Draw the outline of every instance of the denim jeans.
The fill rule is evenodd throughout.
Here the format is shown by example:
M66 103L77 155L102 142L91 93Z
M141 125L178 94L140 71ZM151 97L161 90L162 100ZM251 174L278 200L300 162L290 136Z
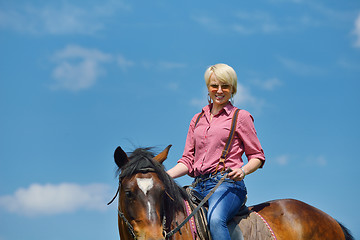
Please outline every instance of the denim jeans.
M209 205L208 216L207 214L208 226L213 240L230 240L230 234L227 225L228 221L232 219L237 213L244 202L247 192L244 181L234 181L227 177L224 182L219 186L212 196L208 200ZM196 178L194 182L198 182L194 188L203 198L211 191L223 176L222 172L214 175L201 176Z

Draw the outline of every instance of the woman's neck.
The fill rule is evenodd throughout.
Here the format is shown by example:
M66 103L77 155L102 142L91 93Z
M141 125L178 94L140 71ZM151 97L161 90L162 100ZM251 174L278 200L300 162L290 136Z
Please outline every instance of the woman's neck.
M227 101L226 103L219 105L220 104L215 104L213 103L211 110L211 115L215 116L216 115L222 110L220 109L223 109L228 103Z

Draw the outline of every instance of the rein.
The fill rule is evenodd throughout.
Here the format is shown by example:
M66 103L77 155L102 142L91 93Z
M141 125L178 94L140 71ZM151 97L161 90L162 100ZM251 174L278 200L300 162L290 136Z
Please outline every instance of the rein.
M180 231L181 227L182 227L195 215L208 200L213 194L219 186L223 183L225 179L228 175L228 172L232 171L229 168L226 172L226 173L219 181L215 186L200 203L192 212L188 217L184 219L185 220L174 229L167 233L165 233L165 238L168 238L172 236L177 232Z
M195 215L208 200L215 191L224 181L231 169L228 169L225 173L225 174L219 181L216 185L192 212L192 213L179 224L176 223L177 227L167 233L164 229L164 235L165 239L167 239L171 237L176 233L180 231L180 235L181 233L180 229ZM134 229L130 222L127 219L122 211L118 207L118 215L125 223L129 232L133 239L137 239ZM119 194L121 186L121 177L119 180L119 185L117 191L112 199L107 205L110 205L116 198ZM138 172L149 172L154 171L154 169L148 168L144 169L142 169ZM165 222L165 219L163 219L163 222ZM120 203L119 206L120 208Z

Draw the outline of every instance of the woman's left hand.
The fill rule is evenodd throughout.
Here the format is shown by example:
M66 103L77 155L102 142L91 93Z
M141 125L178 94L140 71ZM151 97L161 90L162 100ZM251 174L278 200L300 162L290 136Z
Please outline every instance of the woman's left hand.
M251 158L247 164L239 168L232 169L232 170L228 175L229 178L235 181L240 181L244 179L246 175L248 175L252 173L258 169L263 164L263 160L261 160L257 158Z
M241 168L234 168L236 169L232 169L232 170L228 175L229 178L235 181L240 181L244 179L246 175L244 170Z

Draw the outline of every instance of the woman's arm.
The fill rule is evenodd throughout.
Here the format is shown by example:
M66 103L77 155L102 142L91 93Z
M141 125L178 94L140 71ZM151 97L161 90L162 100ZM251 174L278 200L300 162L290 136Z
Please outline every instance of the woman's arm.
M240 181L244 179L246 175L250 174L256 171L263 163L263 161L257 158L253 158L249 160L247 164L240 168L234 169L232 169L232 173L231 171L228 176L233 180L236 181Z
M174 166L174 167L167 171L167 173L173 178L177 178L185 175L188 173L188 169L187 166L182 163L178 163L178 164Z

